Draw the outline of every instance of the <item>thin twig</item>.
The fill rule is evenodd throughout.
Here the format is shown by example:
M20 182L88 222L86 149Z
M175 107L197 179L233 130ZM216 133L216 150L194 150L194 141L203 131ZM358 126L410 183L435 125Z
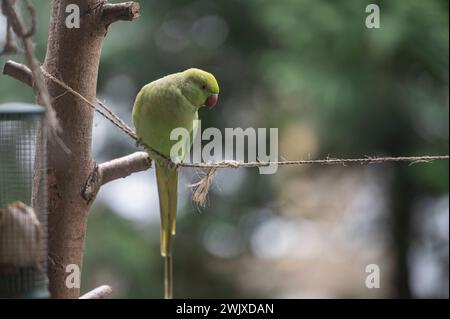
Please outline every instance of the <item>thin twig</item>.
M33 36L35 34L36 30L37 23L36 20L36 13L34 8L30 1L31 0L24 0L26 8L30 16L31 23L30 21L30 27L23 35L24 38L28 38Z
M51 104L50 94L49 93L41 71L39 63L35 55L35 47L32 38L36 30L36 14L34 8L29 0L24 0L28 12L30 16L31 25L27 30L24 24L20 19L14 8L15 1L11 0L2 0L2 8L3 12L7 18L8 23L14 32L21 40L24 46L26 59L31 71L35 92L37 99L41 101L46 108L45 119L48 136L60 145L66 153L70 152L59 137L61 130L56 114Z
M98 287L78 298L81 299L103 299L107 297L112 293L112 289L111 286L107 285L103 285L99 287Z

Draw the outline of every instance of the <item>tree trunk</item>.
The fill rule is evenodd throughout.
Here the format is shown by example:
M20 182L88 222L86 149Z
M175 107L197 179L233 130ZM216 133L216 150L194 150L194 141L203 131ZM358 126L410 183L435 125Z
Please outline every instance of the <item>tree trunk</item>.
M63 131L61 137L66 146L70 149L70 154L64 151L58 144L51 141L47 142L48 166L48 200L49 214L48 219L49 241L49 286L52 298L79 298L80 288L67 288L66 283L66 266L70 264L78 265L81 271L83 258L83 249L90 204L83 199L82 193L85 183L94 167L91 150L91 142L93 115L91 108L82 101L70 94L63 94L66 91L56 84L47 80L50 95L54 100L53 105ZM47 52L43 66L47 72L63 81L90 101L95 101L99 62L102 45L109 23L119 20L131 20L136 17L130 7L131 3L121 4L129 6L119 15L118 5L105 4L103 0L52 0ZM66 7L70 4L77 4L80 9L80 28L67 29L65 21L67 16Z

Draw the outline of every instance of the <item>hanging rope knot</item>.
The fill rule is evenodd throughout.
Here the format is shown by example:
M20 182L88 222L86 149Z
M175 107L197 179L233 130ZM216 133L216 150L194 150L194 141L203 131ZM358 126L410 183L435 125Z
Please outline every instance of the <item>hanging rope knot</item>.
M216 173L217 168L210 168L207 172L205 176L198 182L193 184L188 185L189 187L194 188L195 188L194 193L192 198L193 202L197 204L202 207L205 207L206 200L212 183L214 177Z

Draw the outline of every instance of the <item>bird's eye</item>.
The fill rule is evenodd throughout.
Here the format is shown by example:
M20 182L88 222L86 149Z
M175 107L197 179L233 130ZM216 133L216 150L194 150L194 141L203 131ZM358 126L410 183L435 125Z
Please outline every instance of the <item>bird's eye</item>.
M200 87L204 90L206 90L207 87L206 84L204 84Z

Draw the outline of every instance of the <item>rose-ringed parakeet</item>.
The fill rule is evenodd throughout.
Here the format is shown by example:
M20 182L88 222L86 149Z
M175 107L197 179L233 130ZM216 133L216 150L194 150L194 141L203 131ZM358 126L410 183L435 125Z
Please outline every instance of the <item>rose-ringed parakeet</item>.
M160 207L161 229L161 254L165 259L165 298L172 298L172 238L175 234L177 202L177 188L178 174L175 166L169 162L163 157L170 158L171 147L178 141L170 139L171 131L177 128L185 128L191 133L191 137L195 137L196 129L194 120L198 120L198 109L203 106L214 107L218 100L219 87L214 75L199 69L192 68L182 72L169 75L148 84L143 87L137 95L133 109L132 115L136 130L136 135L143 144L151 148L146 150L155 164L158 191ZM177 160L182 161L187 151L183 150ZM193 138L191 138L188 147L192 146Z

